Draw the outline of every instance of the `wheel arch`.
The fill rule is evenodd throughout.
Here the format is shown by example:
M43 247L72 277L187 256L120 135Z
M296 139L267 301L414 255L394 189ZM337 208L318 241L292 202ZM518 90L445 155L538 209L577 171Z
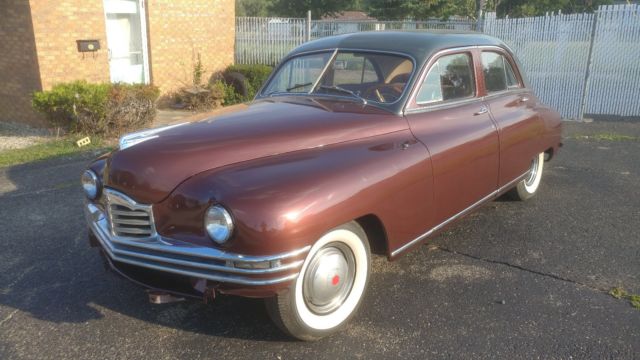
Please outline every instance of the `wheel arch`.
M355 220L364 230L368 240L372 254L389 256L389 246L386 229L379 217L374 214L368 214L355 219Z

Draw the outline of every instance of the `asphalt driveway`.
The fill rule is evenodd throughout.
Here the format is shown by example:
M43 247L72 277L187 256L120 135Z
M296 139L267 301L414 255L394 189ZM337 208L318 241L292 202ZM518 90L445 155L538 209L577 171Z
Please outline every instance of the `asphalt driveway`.
M245 358L269 359L404 358L614 358L631 359L640 357L640 310L607 294L610 288L620 286L637 295L640 291L640 141L622 137L598 136L606 131L640 137L640 124L621 123L568 124L565 146L557 158L547 163L539 195L527 203L495 201L453 226L450 230L394 263L376 259L370 288L360 312L342 333L315 343L304 343L285 338L269 320L261 301L221 296L211 305L192 302L150 306L142 289L106 272L97 251L88 247L78 178L89 157L62 159L0 169L0 358L102 359Z

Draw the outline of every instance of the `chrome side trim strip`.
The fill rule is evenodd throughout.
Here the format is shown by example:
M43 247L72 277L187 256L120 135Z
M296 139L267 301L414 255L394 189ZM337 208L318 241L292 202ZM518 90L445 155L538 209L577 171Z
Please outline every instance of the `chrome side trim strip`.
M479 205L492 198L512 186L516 183L520 181L528 175L529 171L519 176L515 179L502 186L498 189L494 191L460 212L454 215L440 224L431 229L425 233L410 241L399 248L395 250L391 253L391 257L395 257L395 256L411 247L413 245L423 240L450 223L458 218L463 216L467 214Z

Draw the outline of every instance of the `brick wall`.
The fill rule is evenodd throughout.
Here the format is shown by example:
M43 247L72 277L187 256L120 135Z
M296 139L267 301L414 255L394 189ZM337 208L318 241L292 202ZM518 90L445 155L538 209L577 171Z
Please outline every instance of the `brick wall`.
M2 6L2 19L0 23L0 121L17 122L24 122L34 125L43 125L43 118L31 110L30 97L32 92L41 89L40 79L29 3L25 1L3 1Z
M181 86L192 82L193 65L199 52L202 63L207 72L205 80L213 73L221 70L233 63L234 57L235 29L235 0L148 0L147 5L152 81L161 88L163 93L169 92Z
M35 125L46 125L42 116L31 109L31 92L50 89L56 83L83 79L89 82L106 82L110 80L103 0L17 0L2 2L3 18L0 22L0 102L0 121L26 122ZM191 82L194 63L198 53L207 72L205 78L233 63L235 35L235 0L146 0L151 74L152 82L166 93ZM81 53L77 52L76 39L99 39L102 49L94 53Z
M82 79L92 82L102 82L109 81L109 70L103 0L60 0L52 1L30 0L34 32L42 85L44 89L48 89L56 83ZM83 39L99 39L102 49L94 53L78 53L76 41Z

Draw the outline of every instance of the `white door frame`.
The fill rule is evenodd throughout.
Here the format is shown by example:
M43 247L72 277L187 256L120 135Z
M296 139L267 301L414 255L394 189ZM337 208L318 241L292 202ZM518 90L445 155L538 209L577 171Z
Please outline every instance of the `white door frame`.
M141 38L142 48L143 76L143 83L147 84L151 83L150 70L147 25L146 0L136 0L140 17ZM108 20L107 17L107 10L104 3L108 0L102 0L104 9L103 13L105 24L105 36L108 32L106 28ZM111 71L111 60L110 55L108 55L109 71ZM109 50L108 36L106 36L107 48Z

